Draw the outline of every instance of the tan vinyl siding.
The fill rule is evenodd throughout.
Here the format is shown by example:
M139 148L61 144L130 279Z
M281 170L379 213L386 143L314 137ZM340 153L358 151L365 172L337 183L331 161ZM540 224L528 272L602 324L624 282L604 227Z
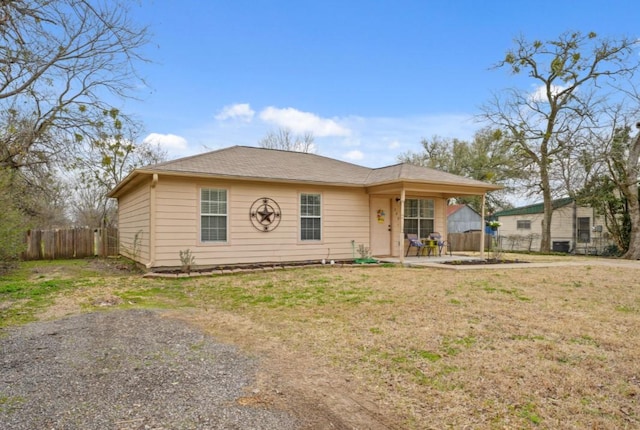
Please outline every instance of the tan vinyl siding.
M502 224L498 231L500 242L503 249L508 250L526 250L537 251L540 247L540 240L542 229L541 225L542 219L542 213L536 214L527 214L508 216L501 216L498 221ZM530 229L517 229L517 221L530 221Z
M238 181L192 180L160 176L156 189L156 230L155 267L180 266L179 250L191 249L198 266L212 266L259 262L278 262L352 258L353 254L351 240L368 246L369 236L369 197L362 188L318 187ZM227 190L228 202L228 242L200 242L200 214L199 201L201 188L221 188ZM308 193L318 193L322 195L322 241L300 241L299 198L301 192ZM271 232L258 231L251 222L250 209L252 204L263 196L277 201L282 214L279 226Z
M150 213L150 180L147 183L141 184L130 192L120 197L118 202L119 222L119 229L120 253L125 256L146 265L149 261L149 238L150 229L149 225Z
M609 240L603 240L605 235L591 232L589 243L576 243L577 218L589 218L591 228L598 225L602 225L604 231L604 220L596 214L591 207L577 206L575 213L575 223L574 219L574 207L570 204L554 210L551 225L551 243L553 248L553 242L569 242L570 249L578 253L592 252L587 248L597 247L599 251L609 244ZM543 213L502 216L498 219L502 224L498 231L503 249L508 250L528 250L531 242L531 250L535 251L539 250L542 227ZM531 230L517 229L518 220L530 220ZM527 239L532 235L532 240Z
M573 241L574 237L574 210L573 205L568 205L557 209L553 213L551 228L551 241ZM592 220L591 218L593 214L591 210L589 209L588 217Z
M179 251L189 249L194 253L198 231L198 199L196 185L190 180L179 178L167 178L160 175L156 190L156 208L155 259L154 266L163 265L180 266ZM171 264L162 263L168 259L172 260Z

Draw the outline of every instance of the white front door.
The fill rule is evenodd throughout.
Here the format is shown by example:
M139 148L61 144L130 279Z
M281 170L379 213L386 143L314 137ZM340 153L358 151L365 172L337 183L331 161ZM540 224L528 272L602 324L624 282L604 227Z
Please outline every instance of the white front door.
M372 198L370 207L371 215L370 221L371 229L371 253L375 256L387 256L391 255L391 247L392 221L390 207L390 198Z

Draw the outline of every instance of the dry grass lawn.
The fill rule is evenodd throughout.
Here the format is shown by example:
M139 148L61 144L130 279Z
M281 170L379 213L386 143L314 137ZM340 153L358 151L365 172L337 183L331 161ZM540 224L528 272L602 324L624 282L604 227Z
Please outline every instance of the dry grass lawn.
M304 374L306 365L320 366L325 374L340 375L346 388L375 406L391 427L414 429L502 429L506 428L583 429L611 429L640 428L640 262L614 266L612 261L592 259L590 265L541 268L450 270L427 268L373 267L324 267L180 280L163 280L121 276L85 282L84 287L64 293L47 315L55 314L56 306L68 313L71 301L86 308L96 308L104 300L119 306L170 307L178 317L190 319L226 341L235 342L250 351L273 354L274 362L285 361L291 375Z

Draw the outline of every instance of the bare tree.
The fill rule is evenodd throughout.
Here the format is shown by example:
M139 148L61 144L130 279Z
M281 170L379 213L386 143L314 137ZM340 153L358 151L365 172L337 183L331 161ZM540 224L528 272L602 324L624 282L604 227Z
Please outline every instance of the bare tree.
M97 2L86 0L51 0L35 2L24 0L0 2L0 110L5 114L0 117L2 132L0 143L0 166L18 168L49 161L60 151L60 147L73 144L75 140L62 137L72 135L89 123L97 113L110 108L105 99L130 96L141 80L135 73L135 64L143 60L138 51L147 41L147 29L135 27L129 18L127 1Z
M520 158L528 163L528 168L536 174L533 178L534 192L542 194L544 210L540 251L546 252L550 251L553 190L561 189L563 182L554 182L553 171L559 159L568 154L575 154L574 150L578 144L576 138L581 130L596 126L599 109L613 92L610 84L616 80L629 79L638 68L638 59L633 56L633 48L639 44L637 39L623 38L619 40L598 39L594 32L584 35L579 32L562 34L557 40L530 42L521 37L515 40L515 46L496 67L507 67L514 74L524 73L540 86L534 94L530 88L505 90L502 97L498 95L484 107L482 117L492 122L497 127L506 131Z
M8 175L15 191L25 193L14 198L23 214L41 222L59 222L44 216L53 212L50 207L43 207L41 195L56 196L62 188L55 179L62 160L68 161L84 145L80 137L99 120L103 112L112 110L110 104L131 95L142 82L134 69L143 60L139 52L147 42L147 29L134 25L129 16L129 2L122 1L62 0L31 1L27 0L0 1L0 168L18 173Z
M263 138L259 142L259 147L270 149L276 149L299 152L310 153L315 152L314 137L312 133L308 132L301 135L297 135L287 128L281 128L276 131L271 131Z
M136 143L139 139L139 125L125 117L121 117L116 108L103 112L102 117L84 130L85 134L75 136L78 141L74 154L70 154L68 166L75 176L75 191L74 218L77 224L97 227L115 224L116 215L115 201L106 197L106 194L128 175L135 168L164 161L167 157L166 151L150 143Z

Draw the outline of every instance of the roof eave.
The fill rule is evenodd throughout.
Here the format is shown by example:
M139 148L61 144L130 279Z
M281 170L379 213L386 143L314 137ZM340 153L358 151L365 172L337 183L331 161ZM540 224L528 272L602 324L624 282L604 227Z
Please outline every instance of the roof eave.
M365 184L368 187L373 187L396 184L423 184L447 186L459 186L462 188L471 188L479 190L485 190L485 192L495 191L503 189L505 187L501 185L480 182L476 184L465 184L442 181L436 181L416 179L400 178L396 178L385 181L373 182Z
M130 183L137 177L142 174L148 173L151 174L154 172L145 171L144 169L136 169L131 172L110 191L105 195L109 198L118 198L122 191L127 188Z
M303 183L310 185L314 185L359 188L365 188L363 183L334 182L278 178L264 178L252 176L227 175L196 172L175 171L169 170L142 169L135 170L111 191L106 196L117 198L120 193L126 186L130 182L137 176L146 174L151 175L156 174L164 176L197 178L208 179L218 179L255 182L284 183L295 184Z
M498 190L505 188L500 185L479 182L478 184L464 184L441 181L434 181L417 179L397 178L381 181L369 183L355 182L344 182L318 181L299 179L273 178L266 178L251 176L229 175L158 169L139 168L132 172L112 190L106 195L111 198L118 198L122 193L134 179L141 175L151 175L155 174L167 176L180 177L188 177L208 179L218 179L242 181L296 184L303 183L309 185L328 186L358 188L369 188L392 185L405 186L411 184L421 185L440 186L444 188L457 187L463 194L476 195Z

